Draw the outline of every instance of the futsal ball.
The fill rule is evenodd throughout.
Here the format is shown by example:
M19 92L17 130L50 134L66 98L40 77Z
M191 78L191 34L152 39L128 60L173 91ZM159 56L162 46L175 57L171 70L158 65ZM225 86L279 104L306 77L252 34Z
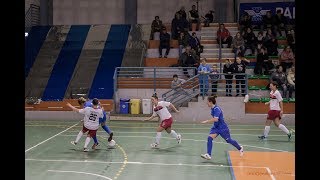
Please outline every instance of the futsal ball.
M112 148L112 146L113 148L116 144L115 140L110 140L112 141L108 142L108 146Z

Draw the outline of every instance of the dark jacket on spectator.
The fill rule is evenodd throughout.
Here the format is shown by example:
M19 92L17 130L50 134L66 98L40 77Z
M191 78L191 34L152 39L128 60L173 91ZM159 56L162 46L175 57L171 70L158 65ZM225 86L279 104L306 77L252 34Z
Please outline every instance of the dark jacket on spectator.
M160 45L169 46L170 46L170 34L168 33L160 33Z
M154 21L153 19L151 27L154 31L160 32L163 26L162 22L160 19L158 23L155 19Z
M223 73L227 74L229 75L224 75L226 79L232 79L233 78L234 66L235 65L231 64L228 66L226 63L223 67Z

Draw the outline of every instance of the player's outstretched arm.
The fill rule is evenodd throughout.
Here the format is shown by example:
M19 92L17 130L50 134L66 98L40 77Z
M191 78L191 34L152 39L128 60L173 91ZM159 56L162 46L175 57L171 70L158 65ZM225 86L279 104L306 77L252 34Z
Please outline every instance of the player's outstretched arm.
M80 109L76 108L69 103L65 104L69 107L74 111L79 112L79 110Z
M218 118L214 117L216 118L212 118L208 120L202 121L201 123L205 124L206 123L210 123L219 121L218 120Z
M265 105L271 104L270 103L270 101L266 102L265 101Z

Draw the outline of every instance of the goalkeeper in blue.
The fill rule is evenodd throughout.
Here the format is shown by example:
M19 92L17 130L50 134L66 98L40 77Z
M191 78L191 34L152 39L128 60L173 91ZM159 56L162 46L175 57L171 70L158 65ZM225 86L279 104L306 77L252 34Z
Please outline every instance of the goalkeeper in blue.
M211 160L212 156L211 155L213 144L214 139L220 135L226 142L232 145L238 149L241 157L243 154L243 147L239 145L237 141L231 139L230 132L228 126L225 122L224 120L223 113L220 107L216 105L216 97L218 96L211 96L207 98L207 105L211 108L211 112L212 118L208 120L203 121L200 123L213 123L212 127L211 127L209 135L207 139L207 153L205 154L201 154L201 157L208 160Z
M108 142L110 142L111 141L113 137L113 133L110 129L106 124L107 119L110 119L110 112L103 111L103 118L99 118L99 122L101 126L109 135ZM81 97L78 100L79 105L82 106L84 107L82 108L88 107L92 107L92 100L86 100L85 98ZM92 149L95 149L99 144L99 143L96 136L93 136L94 143L92 147Z

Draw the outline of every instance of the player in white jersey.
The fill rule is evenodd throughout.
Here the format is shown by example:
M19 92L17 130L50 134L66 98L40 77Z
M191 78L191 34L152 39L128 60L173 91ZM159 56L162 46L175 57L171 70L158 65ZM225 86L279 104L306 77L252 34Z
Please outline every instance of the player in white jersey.
M280 93L277 88L277 84L275 82L271 82L270 85L271 92L270 93L270 101L265 103L267 106L269 103L270 108L268 112L267 119L265 125L264 134L261 136L257 136L261 139L263 139L267 138L268 134L269 134L271 122L273 121L275 125L276 126L286 133L290 141L292 134L282 123L281 125L281 118L283 114L283 103L282 101L283 99Z
M88 107L81 109L76 108L69 103L67 103L67 106L71 108L72 110L85 115L84 120L83 127L82 129L77 136L75 141L71 141L71 144L76 145L82 136L82 135L88 131L87 137L85 141L84 150L86 152L90 151L89 150L87 147L92 137L96 136L96 133L99 127L99 118L103 118L103 108L99 108L99 103L98 99L94 98L92 101L93 107Z
M156 135L155 142L151 144L152 149L153 148L157 148L159 145L161 136L161 132L164 130L178 141L178 144L182 143L181 142L181 135L176 133L175 131L171 129L171 126L173 122L172 116L171 115L167 108L168 107L172 108L175 112L179 112L174 106L174 105L169 102L163 101L159 101L157 96L155 95L153 95L151 99L153 104L153 112L152 116L147 119L143 120L146 121L148 121L158 116L160 117L160 121L161 121L157 129L157 133Z

